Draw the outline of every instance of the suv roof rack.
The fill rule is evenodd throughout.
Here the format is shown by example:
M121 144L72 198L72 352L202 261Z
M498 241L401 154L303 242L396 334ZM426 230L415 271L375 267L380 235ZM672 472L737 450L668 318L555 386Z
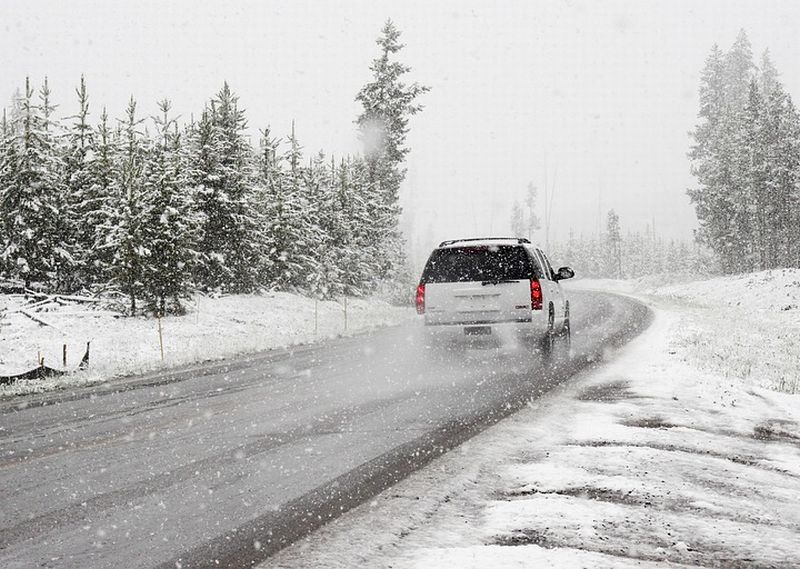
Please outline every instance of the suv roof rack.
M509 241L515 241L521 244L530 244L530 242L527 238L511 237L484 237L480 238L471 238L448 240L444 241L439 244L439 247L443 247L451 245L455 243L463 242L480 241L492 241L496 240Z

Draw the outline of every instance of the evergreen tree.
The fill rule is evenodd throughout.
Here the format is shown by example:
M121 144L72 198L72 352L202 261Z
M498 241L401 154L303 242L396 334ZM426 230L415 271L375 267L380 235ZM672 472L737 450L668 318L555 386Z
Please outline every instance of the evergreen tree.
M342 214L342 231L345 236L342 249L343 258L342 277L343 293L349 295L360 295L372 288L381 276L376 258L381 252L381 244L374 240L378 238L377 227L381 224L372 217L375 208L370 205L375 196L370 191L371 187L367 179L367 168L362 158L349 157L341 162L337 179L337 192Z
M3 220L4 233L0 253L9 276L19 278L29 287L35 283L44 288L51 287L70 260L68 253L61 245L61 224L60 219L63 196L62 163L58 154L56 125L51 119L53 110L46 78L40 91L39 104L34 101L34 92L27 78L25 90L19 105L20 112L4 143L5 151L0 169L0 216Z
M297 139L293 123L286 153L278 155L278 142L270 139L267 130L262 143L267 154L264 158L264 177L268 202L266 238L272 262L271 274L273 285L282 290L307 290L317 269L315 250L319 246L315 210L307 190L308 174L302 165L303 161L302 148ZM271 162L266 162L268 154Z
M121 149L118 135L110 126L107 111L104 107L100 116L100 122L95 129L91 141L90 149L86 157L90 184L83 198L80 215L78 220L82 227L84 243L87 248L84 252L83 265L85 279L90 283L104 286L113 281L116 253L115 240L118 228L116 224L118 219L121 196L117 171Z
M734 43L723 59L723 69L725 85L725 99L727 110L733 119L740 112L749 98L749 89L755 66L753 62L752 50L750 42L744 29L740 30Z
M769 226L773 213L772 187L768 182L768 128L764 102L757 82L753 80L750 85L747 103L744 108L744 118L738 153L744 166L744 193L735 203L737 229L742 235L742 245L738 253L742 256L746 263L751 266L765 266L767 251L771 230Z
M606 247L605 263L607 268L606 274L614 278L622 278L622 240L620 232L620 228L619 217L613 209L608 212L606 230L606 239L605 243Z
M728 258L730 236L733 231L731 198L723 189L722 152L721 140L725 113L725 87L723 75L723 52L714 44L701 75L700 96L700 122L693 133L694 143L689 154L692 164L692 172L698 180L699 184L697 188L691 189L688 193L695 206L700 227L698 237L716 250L722 258Z
M12 126L5 109L3 109L3 120L0 124L0 277L11 278L10 261L4 254L10 243L8 236L11 231L11 220L7 216L11 213L10 202L6 202L8 198L8 190L11 186L12 180L16 166L16 137Z
M125 119L120 123L122 136L118 161L111 187L111 195L117 205L111 212L106 245L111 247L114 253L111 269L113 281L128 298L131 316L137 313L137 302L144 294L143 270L151 251L145 241L145 225L149 213L144 190L144 166L148 143L140 129L143 120L136 116L136 101L131 97L126 112Z
M183 312L181 301L189 296L193 289L191 274L199 256L194 241L198 219L194 211L193 197L187 186L187 181L182 166L181 138L174 118L170 117L171 103L166 99L159 102L160 116L154 117L156 137L147 155L144 176L144 201L146 205L146 214L143 230L143 240L150 252L143 265L143 288L148 301L149 310L158 315Z
M779 74L771 60L770 54L767 48L762 54L760 67L759 68L758 79L760 94L764 99L768 99L772 94L774 90L779 84Z
M790 98L785 92L768 52L764 52L758 70L753 66L750 45L742 31L730 51L722 55L715 49L707 63L701 86L700 122L694 132L695 144L690 153L699 186L689 191L700 222L700 237L718 254L724 272L750 271L754 268L766 269L788 264L798 266L796 250L797 230L798 143L799 119Z
M339 239L347 240L341 225L340 204L334 187L336 174L335 166L329 165L324 153L320 152L310 160L306 175L306 193L309 205L307 217L307 240L312 244L309 248L313 261L308 281L308 288L314 297L326 299L340 297L344 292L342 273L342 243Z
M76 90L79 106L78 114L69 118L73 120L68 132L64 159L67 202L63 217L65 228L65 245L74 256L75 262L68 288L77 288L89 285L97 275L92 265L96 212L101 202L94 193L95 186L90 166L91 150L93 144L94 132L88 121L89 111L89 100L84 77L81 76L80 83Z
M511 226L514 236L523 237L533 240L533 233L541 228L541 223L536 213L536 201L538 190L531 181L528 185L524 200L524 208L516 199L512 205Z
M383 275L395 275L404 264L403 244L399 229L399 189L406 172L403 165L409 150L406 145L409 118L421 110L422 106L414 101L430 88L416 83L407 84L403 78L411 68L393 59L403 46L399 41L400 33L391 20L387 20L377 41L380 49L379 55L370 66L374 78L357 93L356 100L362 104L363 109L357 120L360 136L365 148L365 159L367 167L367 179L387 215L380 218L384 226L379 232L383 237L383 253L381 257L387 261Z
M527 232L525 236L532 240L534 232L541 228L541 222L539 218L536 214L536 204L538 189L532 182L529 182L525 199L525 206L527 210L527 215L526 226Z
M224 198L219 195L217 170L219 161L216 151L216 132L210 115L212 111L207 107L201 115L200 120L189 125L186 131L186 147L185 173L189 186L189 190L195 197L200 225L198 232L199 250L202 256L195 268L194 280L197 285L207 289L219 286L223 279L229 276L220 249L224 225L218 204Z
M763 225L767 243L764 255L764 268L774 268L780 266L789 266L800 267L800 118L789 95L784 90L780 83L776 83L764 105L763 139L766 153L763 170L765 188L764 193L769 202L769 207L763 220Z
M693 163L692 169L700 185L688 193L695 204L700 227L699 236L718 253L726 272L735 272L749 266L748 251L752 230L746 204L751 193L747 185L748 173L742 143L746 115L745 108L749 99L753 67L750 43L742 30L730 51L724 54L714 45L701 77L700 100L700 122L693 133L695 144L689 153Z
M252 291L258 283L260 257L264 253L258 246L262 223L254 194L253 154L245 136L246 120L243 111L238 108L238 100L226 82L221 90L212 101L196 128L192 144L194 151L189 175L196 192L198 209L202 216L201 241L199 247L204 253L204 261L198 266L197 281L207 288L236 292Z
M514 237L523 237L527 235L527 224L526 224L523 210L518 200L515 200L512 205L511 222L511 230Z

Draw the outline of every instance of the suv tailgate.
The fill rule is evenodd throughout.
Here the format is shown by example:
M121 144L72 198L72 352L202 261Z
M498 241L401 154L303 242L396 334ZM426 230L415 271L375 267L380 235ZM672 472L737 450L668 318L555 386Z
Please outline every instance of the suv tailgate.
M430 283L426 284L426 324L432 325L443 324L488 324L492 323L530 321L531 317L530 280L504 281L468 282Z

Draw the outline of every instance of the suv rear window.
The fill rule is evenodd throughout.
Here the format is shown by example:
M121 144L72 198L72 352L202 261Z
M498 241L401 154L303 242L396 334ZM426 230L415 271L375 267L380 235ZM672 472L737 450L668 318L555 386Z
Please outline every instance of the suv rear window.
M476 281L513 280L540 278L527 251L521 246L477 246L437 249L431 255L423 272L422 283L434 283Z

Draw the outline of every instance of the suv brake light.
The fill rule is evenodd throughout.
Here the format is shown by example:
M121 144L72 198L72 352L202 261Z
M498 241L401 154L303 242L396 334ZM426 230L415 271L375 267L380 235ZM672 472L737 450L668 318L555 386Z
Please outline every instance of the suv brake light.
M534 310L541 310L543 302L543 297L541 285L538 279L531 279L530 283L531 301L531 308Z
M416 309L418 314L424 314L425 310L425 283L420 283L417 288L416 293Z

